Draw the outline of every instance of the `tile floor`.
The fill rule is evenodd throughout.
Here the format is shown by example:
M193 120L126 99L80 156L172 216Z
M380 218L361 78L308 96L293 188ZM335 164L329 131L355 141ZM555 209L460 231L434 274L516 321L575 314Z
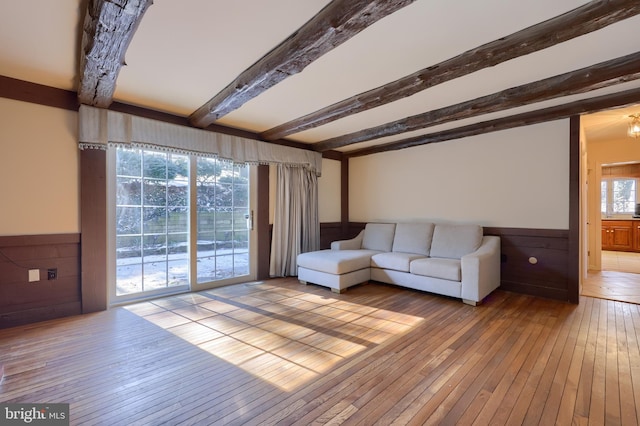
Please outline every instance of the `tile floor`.
M602 251L602 271L589 271L587 277L583 282L582 295L606 299L640 304L640 253L619 252L611 251Z
M640 253L611 251L602 251L602 270L607 271L612 271L634 273L640 274Z

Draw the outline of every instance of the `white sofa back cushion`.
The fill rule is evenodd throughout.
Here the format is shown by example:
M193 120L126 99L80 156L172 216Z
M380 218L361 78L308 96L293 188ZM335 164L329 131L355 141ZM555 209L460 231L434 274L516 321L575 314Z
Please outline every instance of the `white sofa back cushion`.
M398 223L395 230L395 234L393 242L393 252L414 253L429 256L434 227L434 223Z
M394 223L366 223L362 244L363 249L383 251L386 252L391 252L396 224Z
M431 257L442 258L460 259L464 255L474 252L480 245L482 241L483 233L482 227L477 225L459 225L437 224L434 229L430 255Z

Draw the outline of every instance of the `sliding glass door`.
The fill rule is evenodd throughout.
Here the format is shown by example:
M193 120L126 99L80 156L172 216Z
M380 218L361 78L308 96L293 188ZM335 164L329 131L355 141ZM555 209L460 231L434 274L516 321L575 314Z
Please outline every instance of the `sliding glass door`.
M112 214L110 218L110 275L112 303L215 286L252 279L251 244L250 167L235 164L217 159L143 149L117 148L110 150L110 203Z

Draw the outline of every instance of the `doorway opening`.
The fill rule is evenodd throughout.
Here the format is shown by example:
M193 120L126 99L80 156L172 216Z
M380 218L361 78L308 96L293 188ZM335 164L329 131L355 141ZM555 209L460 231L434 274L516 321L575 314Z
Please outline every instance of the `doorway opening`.
M583 244L586 248L586 271L581 293L583 295L640 304L640 219L636 207L640 202L640 139L631 138L627 133L630 115L640 113L640 104L582 116L581 121L582 170L586 186L581 193L587 198L581 205L583 222L586 226L586 232L582 233Z

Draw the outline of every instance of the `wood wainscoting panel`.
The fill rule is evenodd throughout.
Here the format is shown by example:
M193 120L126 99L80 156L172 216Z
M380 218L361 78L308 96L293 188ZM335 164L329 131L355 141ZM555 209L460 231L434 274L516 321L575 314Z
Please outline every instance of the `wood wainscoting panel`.
M348 239L355 238L361 231L365 229L366 223L367 222L349 222L348 226L348 230L347 234L344 234L341 239Z
M501 288L509 291L566 301L571 300L569 293L569 234L567 230L485 227L484 231L485 235L498 235L501 239Z
M0 328L3 328L81 313L80 266L80 234L55 234L46 235L0 236ZM29 283L29 270L38 270L40 280ZM47 269L57 269L56 279L48 280Z
M340 222L326 222L320 224L320 243L321 249L329 249L333 241L341 240L342 236L342 226Z

